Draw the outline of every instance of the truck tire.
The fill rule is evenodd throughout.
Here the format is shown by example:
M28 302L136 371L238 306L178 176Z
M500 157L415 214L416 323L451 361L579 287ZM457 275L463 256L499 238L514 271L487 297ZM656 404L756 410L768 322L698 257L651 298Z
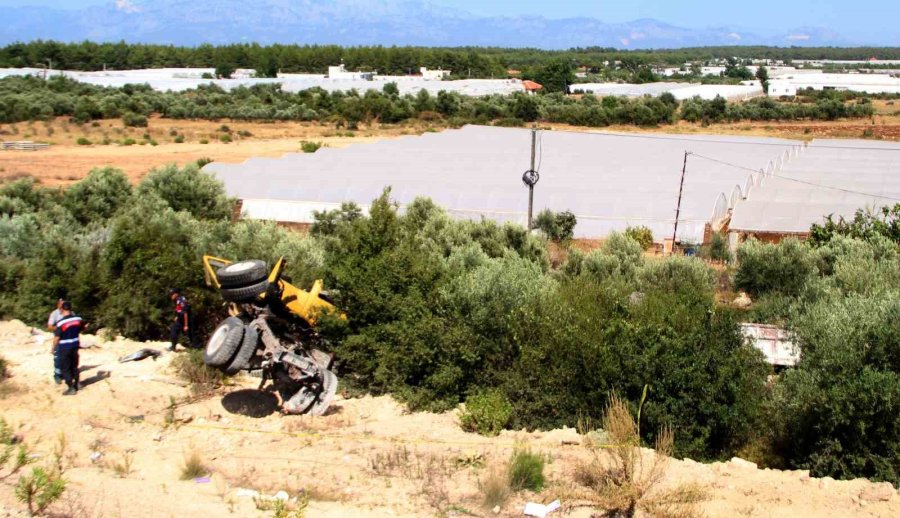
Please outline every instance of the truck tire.
M260 282L247 286L235 288L223 288L220 290L222 298L229 302L242 302L251 300L266 292L270 283L265 279Z
M250 260L233 263L217 270L216 275L220 285L223 288L235 288L247 286L251 284L255 284L268 277L268 272L266 263L259 260Z
M258 333L255 327L250 326L246 326L244 332L241 344L236 355L224 370L225 374L229 375L233 375L244 369L248 369L250 365L249 361L256 351L258 343Z
M228 364L235 355L242 342L245 327L242 321L236 317L229 317L219 325L210 337L204 351L204 362L211 367L221 367Z
M338 378L331 370L324 370L322 373L322 389L309 411L310 415L317 416L323 416L332 402L336 393L338 385Z

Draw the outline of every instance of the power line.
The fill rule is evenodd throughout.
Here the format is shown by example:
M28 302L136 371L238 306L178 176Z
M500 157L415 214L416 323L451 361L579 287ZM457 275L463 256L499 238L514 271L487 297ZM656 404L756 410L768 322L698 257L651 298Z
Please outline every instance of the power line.
M812 182L802 180L772 173L771 176L781 179L811 186L839 191L852 194L861 195L869 197L885 199L897 202L900 202L900 198L897 198L848 189L840 187ZM731 167L759 174L760 170L751 168L728 162L696 153L691 155L700 158Z

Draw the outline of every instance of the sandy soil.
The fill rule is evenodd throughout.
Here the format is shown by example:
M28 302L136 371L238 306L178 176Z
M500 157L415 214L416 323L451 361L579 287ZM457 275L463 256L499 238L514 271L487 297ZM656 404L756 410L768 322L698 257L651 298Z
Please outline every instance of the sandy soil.
M0 323L0 352L11 364L12 378L4 383L0 414L34 453L36 464L54 463L53 450L62 432L68 444L61 456L69 485L64 498L50 509L56 516L272 516L272 511L245 494L250 490L269 496L283 490L293 497L303 492L310 497L306 516L521 516L525 501L549 502L566 493L576 467L590 457L573 429L534 433L505 432L498 438L486 438L461 431L454 411L446 414L410 413L389 397L338 398L329 415L318 418L279 415L272 399L253 390L255 379L239 377L216 395L195 401L170 371L171 354L135 363L117 363L117 357L145 346L161 348L164 344L143 344L120 339L108 342L87 336L85 342L99 345L82 353L84 389L75 397L65 397L51 379L51 362L46 334L33 335L28 327L16 321ZM706 465L686 460L671 462L663 483L667 487L690 482L703 486L709 498L700 505L707 516L900 516L900 499L892 487L862 480L846 481L810 478L807 472L760 470L741 460ZM511 498L496 514L482 507L479 483L491 469L504 463L517 443L548 455L549 486L540 494L519 493ZM0 517L26 515L13 496L15 475L0 469ZM211 471L210 482L178 479L187 453L197 452ZM551 516L591 516L591 510L563 499L564 508ZM175 424L166 424L170 397L180 402L173 415ZM130 469L121 468L131 458Z
M74 125L61 118L55 121L11 124L0 124L0 140L28 140L52 143L50 149L36 152L0 151L0 180L30 175L40 179L45 185L67 185L84 177L95 167L110 166L122 169L132 180L139 181L151 168L173 163L181 165L204 158L225 162L240 162L256 156L279 157L286 153L301 151L301 141L319 142L331 147L344 147L352 143L372 142L376 140L423 132L427 126L381 127L350 132L325 125L295 122L255 123L236 121L204 121L151 118L147 128L125 128L119 120L97 121L97 127L92 124ZM78 138L88 139L91 145L78 145ZM229 135L231 142L221 142L222 135ZM129 138L136 142L131 145L122 145ZM184 143L174 142L179 135L183 137Z

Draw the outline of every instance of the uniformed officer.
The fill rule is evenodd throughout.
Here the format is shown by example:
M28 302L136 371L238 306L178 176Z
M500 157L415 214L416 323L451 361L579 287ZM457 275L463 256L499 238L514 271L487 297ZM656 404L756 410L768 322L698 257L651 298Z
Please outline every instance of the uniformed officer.
M179 335L183 333L188 337L189 344L192 348L196 346L194 329L192 318L190 305L186 297L182 295L180 288L173 288L169 290L170 299L175 303L175 316L170 331L171 346L168 349L175 352L178 341Z
M56 324L54 331L53 347L51 352L58 357L61 377L69 388L62 395L76 395L79 389L79 361L80 333L84 327L83 319L72 312L72 307L70 301L64 301L60 308L62 317Z

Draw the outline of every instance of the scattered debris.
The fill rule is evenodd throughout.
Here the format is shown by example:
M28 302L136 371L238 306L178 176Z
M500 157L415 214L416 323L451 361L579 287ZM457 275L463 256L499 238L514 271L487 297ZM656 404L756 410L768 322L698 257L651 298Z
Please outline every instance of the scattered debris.
M207 476L205 477L198 477L194 479L195 483L202 484L210 483L211 482L211 478Z
M90 455L90 459L92 463L97 463L102 457L102 452L96 451Z
M549 514L561 507L560 500L556 500L546 505L537 503L529 502L525 505L524 515L529 516L533 516L539 518L544 518Z
M251 489L240 488L236 490L235 495L238 497L257 498L260 496L259 491Z
M150 348L143 348L133 353L119 358L119 362L123 363L131 361L140 361L149 357L152 357L155 361L162 353L158 350Z

